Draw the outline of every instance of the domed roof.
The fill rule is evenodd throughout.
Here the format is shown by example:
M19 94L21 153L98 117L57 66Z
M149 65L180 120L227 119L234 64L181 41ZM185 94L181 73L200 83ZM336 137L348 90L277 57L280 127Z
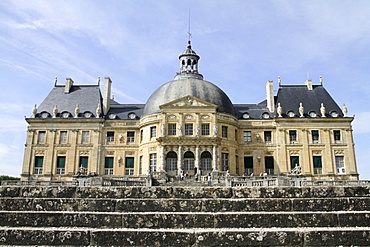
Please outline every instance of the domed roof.
M183 78L171 81L163 85L156 90L149 98L144 108L142 117L151 114L160 112L159 106L164 104L186 96L192 96L202 100L213 104L218 106L217 111L220 112L235 115L234 107L228 96L217 86L207 81L200 79L192 77Z
M219 88L215 85L207 81L203 80L203 76L198 71L198 63L200 58L191 47L191 43L189 39L187 49L179 56L180 64L180 71L176 73L174 80L167 83L158 88L149 98L144 108L142 117L144 116L160 112L159 106L186 96L191 96L212 104L218 106L217 111L220 112L235 115L234 107L227 95Z

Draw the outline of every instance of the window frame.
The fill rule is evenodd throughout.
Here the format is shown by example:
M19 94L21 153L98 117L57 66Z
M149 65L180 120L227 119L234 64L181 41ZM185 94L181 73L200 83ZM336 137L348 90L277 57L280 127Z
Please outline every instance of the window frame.
M250 131L243 131L243 137L244 143L248 143L252 142L252 132Z
M209 136L210 134L210 124L208 123L202 123L201 126L201 135L204 136Z
M264 131L264 142L267 143L272 143L272 131Z
M127 131L126 135L127 139L127 143L134 143L135 141L135 131Z
M81 143L89 143L90 141L90 131L82 131L81 136Z
M222 131L222 138L228 138L228 126L223 126L221 127Z
M194 130L193 123L185 123L185 128L184 135L187 136L193 136L194 134Z
M170 136L176 136L177 132L177 126L176 128L177 124L175 123L168 123L167 126L167 135Z

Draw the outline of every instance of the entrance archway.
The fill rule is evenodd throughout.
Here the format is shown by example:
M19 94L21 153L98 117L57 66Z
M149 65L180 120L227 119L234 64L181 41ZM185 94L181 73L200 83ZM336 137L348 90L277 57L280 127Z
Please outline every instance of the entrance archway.
M201 175L206 174L212 171L212 156L210 152L206 151L203 151L201 155L201 168L200 166L201 171Z
M194 175L194 163L195 157L193 152L189 151L187 151L186 153L185 151L183 165L184 170L185 174L187 172L189 172L190 175Z

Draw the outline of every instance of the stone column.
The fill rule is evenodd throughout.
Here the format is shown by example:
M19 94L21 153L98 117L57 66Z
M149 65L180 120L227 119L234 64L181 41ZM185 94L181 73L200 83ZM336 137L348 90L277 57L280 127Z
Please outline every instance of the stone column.
M160 146L159 150L160 156L160 162L158 167L158 171L160 171L164 170L165 165L165 161L164 148L163 146Z
M302 170L302 174L306 175L310 175L314 173L313 171L313 167L310 163L311 158L311 154L308 147L309 140L308 139L308 130L306 129L302 129L301 133L302 135L302 139L301 143L303 144L302 157L302 162L300 165Z
M199 159L200 161L199 156L199 145L196 145L195 152L195 164L194 164L197 169L198 171L199 169Z
M178 173L180 176L180 173L182 169L182 147L183 146L179 145L178 150L178 158L177 167Z
M216 145L213 145L212 156L212 169L215 170L213 171L218 170L217 163L217 154Z
M33 162L32 155L32 149L34 141L35 131L29 129L27 133L27 138L25 150L24 154L24 158L22 170L21 179L24 180L28 180L30 175L33 174L32 168L33 168L32 160Z

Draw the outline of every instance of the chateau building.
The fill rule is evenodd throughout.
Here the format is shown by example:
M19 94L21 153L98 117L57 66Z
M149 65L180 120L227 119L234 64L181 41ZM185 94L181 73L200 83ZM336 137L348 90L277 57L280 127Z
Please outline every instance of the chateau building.
M162 173L169 177L178 176L181 172L202 175L212 172L228 172L232 175L237 176L266 173L270 175L289 175L294 171L310 180L329 179L357 180L359 175L357 169L351 123L354 117L348 117L346 105L340 108L323 86L321 76L319 84L314 85L311 79L300 85L282 85L279 77L278 82L278 92L274 96L273 81L266 81L266 98L259 103L233 104L225 92L215 85L203 79L203 75L199 73L198 66L200 58L192 48L189 40L187 48L179 57L180 67L173 80L162 85L151 95L145 104L120 104L111 97L111 78L104 77L104 92L100 91L100 77L96 85L76 85L71 78L67 78L65 85L60 85L57 81L49 94L37 108L36 104L30 117L26 118L28 128L23 167L21 176L22 180L59 180L68 181L83 168L89 173L110 177L137 176L146 176L149 172L153 174Z

